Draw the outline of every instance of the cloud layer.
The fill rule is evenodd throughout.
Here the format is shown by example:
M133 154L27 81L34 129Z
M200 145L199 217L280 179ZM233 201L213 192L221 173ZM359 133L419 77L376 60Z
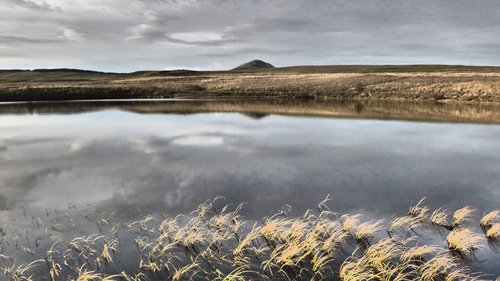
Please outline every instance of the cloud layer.
M260 58L279 66L303 64L393 64L424 63L500 65L500 38L497 32L500 26L500 2L494 0L470 1L462 0L446 1L419 0L391 1L383 0L325 1L283 0L279 1L207 0L134 0L128 1L108 0L104 1L46 0L0 0L0 68L74 67L113 71L129 71L143 69L168 69L179 68L202 69L227 69L251 59Z

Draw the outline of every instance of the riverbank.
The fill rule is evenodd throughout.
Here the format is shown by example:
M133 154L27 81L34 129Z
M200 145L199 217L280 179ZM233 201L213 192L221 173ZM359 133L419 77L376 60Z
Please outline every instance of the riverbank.
M330 99L343 100L392 100L458 102L484 103L489 102L500 103L500 68L496 67L428 66L311 66L309 67L295 67L248 71L229 71L207 72L185 71L146 71L124 74L69 70L9 71L0 71L0 101L18 101L96 99L176 98L212 99L225 98L309 99L326 100Z
M69 101L0 103L0 116L4 114L35 114L39 115L56 114L73 114L100 111L110 109L146 114L181 114L186 115L204 113L239 113L255 119L260 119L270 115L339 118L399 120L429 122L500 124L500 104L447 103L427 102L376 100L338 101L334 100L318 101L314 100L246 99L241 100L235 99L204 100L200 99L192 100L122 100Z

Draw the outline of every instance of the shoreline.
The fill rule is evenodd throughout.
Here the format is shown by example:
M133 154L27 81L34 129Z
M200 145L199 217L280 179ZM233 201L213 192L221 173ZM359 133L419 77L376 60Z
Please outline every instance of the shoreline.
M346 118L374 120L394 120L418 122L474 123L483 124L500 124L500 104L442 103L435 102L409 101L357 101L347 100L341 101L293 100L268 100L246 99L207 100L195 99L191 100L175 99L158 100L152 99L144 99L142 100L90 100L68 101L18 102L8 102L0 103L0 115L7 114L74 114L111 109L115 109L127 112L143 114L179 114L186 115L202 113L239 113L254 119L260 119L270 115L327 118Z

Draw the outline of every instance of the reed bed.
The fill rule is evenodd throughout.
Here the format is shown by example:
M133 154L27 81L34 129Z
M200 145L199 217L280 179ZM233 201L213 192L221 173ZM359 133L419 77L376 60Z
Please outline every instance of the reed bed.
M15 256L6 256L6 247L19 248L13 253L19 253L21 246L2 234L2 254L0 262L4 276L1 280L24 281L41 280L84 281L195 280L340 280L345 281L368 280L429 280L494 280L494 276L483 276L472 272L468 266L473 260L476 253L500 237L500 227L497 210L487 214L476 225L484 228L482 233L464 222L473 223L471 206L456 211L449 221L449 211L441 209L431 212L422 200L409 209L408 213L387 223L360 214L342 215L333 212L328 206L328 197L314 210L309 210L299 217L291 215L291 208L287 206L277 213L258 222L245 220L242 214L243 205L217 207L220 198L207 201L190 214L174 216L146 216L139 220L128 223L114 223L102 214L92 217L101 233L55 241L45 250L32 250L32 261L17 265ZM441 243L427 242L423 229L434 232L442 239Z

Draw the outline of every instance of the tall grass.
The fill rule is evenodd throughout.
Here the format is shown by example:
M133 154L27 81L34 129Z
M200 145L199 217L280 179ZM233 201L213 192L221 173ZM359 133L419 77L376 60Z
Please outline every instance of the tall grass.
M421 201L411 208L405 216L395 219L387 225L381 220L366 219L361 215L337 215L328 207L328 198L318 205L317 211L308 210L303 216L293 217L289 207L261 222L244 220L242 213L243 206L215 208L219 199L206 201L190 214L168 217L147 216L137 221L110 228L108 232L72 238L67 241L56 242L38 259L26 264L3 266L4 277L13 281L50 280L95 281L198 280L341 280L345 281L378 280L404 281L411 280L444 280L482 280L479 275L471 273L467 265L471 260L467 258L483 247L485 238L499 239L500 227L491 214L487 214L478 225L488 226L485 237L465 225L465 221L472 221L472 208L468 207L455 211L452 220L448 222L448 211L439 208L433 212ZM431 225L454 227L443 239L442 244L426 241L426 235L420 235L418 230L432 231L441 236L442 229L432 228ZM123 251L131 242L136 248L140 258L136 266L123 268L119 261L129 254ZM397 229L404 230L404 236L395 235ZM127 240L125 236L134 237Z

